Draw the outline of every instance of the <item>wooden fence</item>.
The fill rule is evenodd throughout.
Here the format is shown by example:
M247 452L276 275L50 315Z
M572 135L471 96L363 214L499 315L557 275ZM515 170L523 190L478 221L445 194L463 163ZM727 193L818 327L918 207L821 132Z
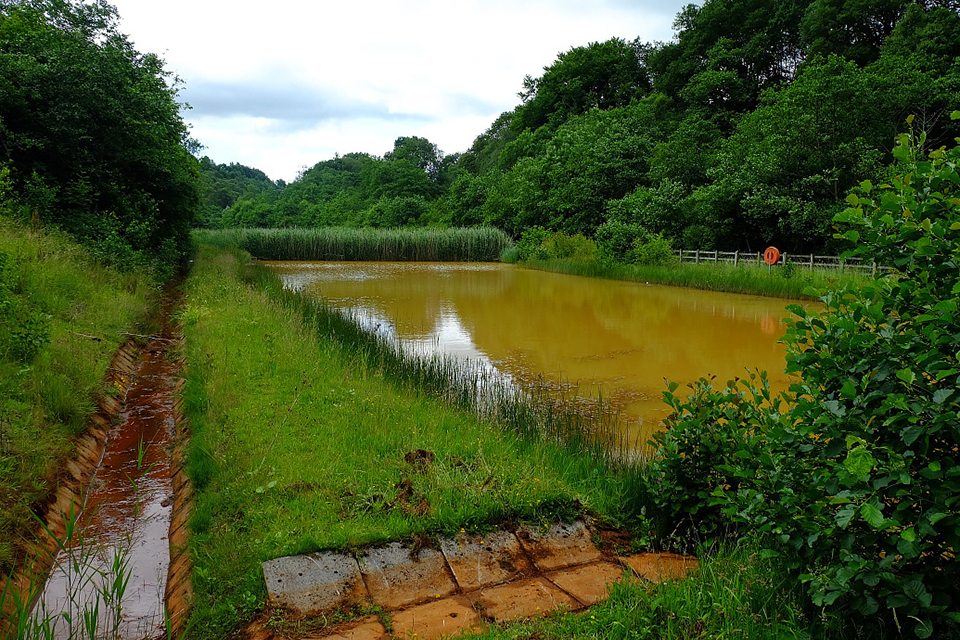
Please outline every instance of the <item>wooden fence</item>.
M852 258L844 259L838 256L824 256L812 254L793 254L781 253L777 265L783 265L788 261L799 268L812 270L816 268L859 271L875 274L877 270L888 270L890 267L880 267L874 262L865 262L858 258ZM679 258L681 262L691 262L697 264L705 262L727 263L735 265L744 264L764 264L764 252L745 252L737 251L733 252L677 249L673 251Z

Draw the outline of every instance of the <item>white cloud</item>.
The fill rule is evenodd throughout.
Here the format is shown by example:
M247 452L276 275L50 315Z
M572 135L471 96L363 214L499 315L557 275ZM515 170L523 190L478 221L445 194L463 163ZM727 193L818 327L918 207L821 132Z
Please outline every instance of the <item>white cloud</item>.
M349 2L275 0L269 3L240 0L166 0L161 7L146 0L113 0L121 16L120 29L129 35L140 51L158 53L185 83L181 98L195 107L184 114L207 153L215 162L238 162L264 170L270 177L292 180L300 167L355 150L383 155L400 135L426 136L447 153L462 151L501 113L516 106L524 75L539 76L561 51L614 37L652 41L670 39L673 17L686 2L526 0L356 0Z

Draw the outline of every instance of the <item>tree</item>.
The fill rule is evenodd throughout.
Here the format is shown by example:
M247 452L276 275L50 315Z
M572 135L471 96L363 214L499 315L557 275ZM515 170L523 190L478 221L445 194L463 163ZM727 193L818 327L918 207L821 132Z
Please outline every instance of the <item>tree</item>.
M0 160L10 167L12 180L23 204L47 223L57 224L88 243L110 247L120 242L139 255L150 254L170 259L187 248L189 229L200 203L198 162L190 153L197 148L180 116L177 80L163 69L163 62L156 55L139 53L117 29L116 9L102 1L88 4L63 0L28 0L0 5Z
M593 108L610 109L628 105L632 100L648 95L650 88L650 79L639 57L639 42L629 43L615 38L602 43L592 43L585 47L576 47L559 55L557 60L544 70L544 75L536 79L529 76L524 80L524 91L520 93L523 103L516 111L512 125L518 133L525 129L533 130L548 123L558 127L569 117L585 113Z

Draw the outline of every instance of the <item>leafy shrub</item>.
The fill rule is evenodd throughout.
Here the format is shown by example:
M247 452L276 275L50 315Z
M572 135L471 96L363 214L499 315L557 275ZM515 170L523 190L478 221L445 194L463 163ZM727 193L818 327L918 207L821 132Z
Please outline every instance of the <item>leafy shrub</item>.
M532 226L523 230L521 237L516 246L519 260L524 261L535 259L547 259L549 255L544 242L551 234L541 226Z
M50 316L38 310L28 308L13 291L16 279L8 256L0 251L0 356L8 357L24 363L32 361L37 354L50 341Z
M646 233L641 225L616 221L608 221L597 228L595 235L597 254L599 261L604 264L626 264L632 262L632 253L638 240L645 241Z
M673 252L672 241L659 234L651 234L644 232L643 236L636 239L632 248L627 257L630 263L648 266L666 266L678 262L678 258Z
M735 525L721 517L723 501L715 500L719 491L738 491L741 484L748 482L763 468L771 466L769 456L765 449L772 413L766 409L772 406L779 408L779 399L771 399L766 373L750 374L749 380L731 380L722 388L715 388L713 379L702 378L690 386L693 392L688 398L674 395L680 385L672 382L663 396L673 412L664 420L665 429L653 435L658 456L649 465L650 476L657 486L654 499L660 509L675 514L669 528L683 540L722 537L736 531Z
M544 240L543 245L549 257L559 259L579 259L588 260L593 258L596 251L596 245L594 241L586 238L581 234L570 236L558 232L550 236Z
M731 390L716 392L702 382L685 402L666 395L674 410L668 433L658 439L659 460L653 464L666 495L660 504L678 522L695 518L701 534L715 535L724 530L766 534L770 554L778 554L801 575L815 606L838 608L898 629L909 623L916 637L931 637L934 625L960 623L960 573L955 555L960 546L960 298L960 147L920 155L924 140L902 134L893 155L901 162L900 175L876 188L867 181L834 221L849 228L839 236L857 245L846 254L893 267L897 271L861 288L829 292L820 297L826 309L818 313L791 306L794 316L787 333L787 372L801 376L784 397L786 403L771 402L763 387L742 396Z

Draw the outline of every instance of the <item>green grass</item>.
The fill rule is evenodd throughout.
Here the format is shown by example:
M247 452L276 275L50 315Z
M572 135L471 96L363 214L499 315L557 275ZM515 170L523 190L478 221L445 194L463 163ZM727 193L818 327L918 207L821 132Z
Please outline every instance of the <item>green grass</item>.
M257 258L267 260L399 261L496 261L503 250L514 243L504 232L490 227L441 229L421 228L379 229L365 228L321 227L323 228L239 229L195 232L196 241L223 247L239 247Z
M810 293L809 289L823 290L848 284L866 283L871 277L856 272L827 269L816 269L810 271L802 267L797 267L785 277L782 267L768 273L767 267L750 264L733 265L729 264L677 264L665 266L619 265L604 265L594 260L585 261L573 260L545 260L523 263L527 267L589 277L654 283L666 285L723 292L749 294L790 299L818 299Z
M324 549L356 549L375 543L492 527L506 521L556 521L589 512L614 523L641 525L637 467L618 462L576 429L579 419L563 405L545 405L503 390L484 402L475 401L476 379L440 360L425 363L407 357L322 305L283 290L278 278L262 267L245 267L237 252L202 246L185 287L185 307L181 314L187 338L186 409L193 431L188 468L199 492L192 521L196 600L192 627L200 637L219 637L262 606L266 594L258 563L275 557ZM433 460L423 467L407 457L422 450ZM561 443L560 434L572 428L571 445Z
M6 326L0 341L0 574L9 571L18 556L17 540L23 539L35 524L32 509L50 495L62 462L71 454L72 438L85 428L97 394L110 392L102 387L102 380L114 352L126 337L123 332L140 332L155 291L146 278L135 274L122 274L97 264L89 253L58 232L32 232L5 217L0 217L0 255L5 256L0 272L0 306ZM21 331L26 318L37 319L38 327L26 337ZM16 345L30 339L32 346L27 357Z

